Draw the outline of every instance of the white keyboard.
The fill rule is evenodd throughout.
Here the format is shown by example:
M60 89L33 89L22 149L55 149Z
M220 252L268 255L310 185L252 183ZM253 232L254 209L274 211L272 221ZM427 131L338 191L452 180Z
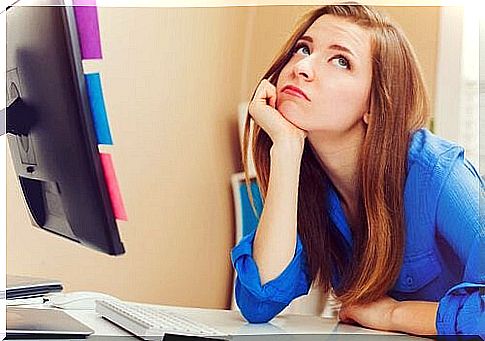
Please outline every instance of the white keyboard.
M193 336L201 336L222 337L227 335L213 328L201 323L192 320L182 315L164 309L160 307L143 305L139 304L120 301L97 300L95 309L101 316L137 336L145 340L161 340L166 333L171 334Z

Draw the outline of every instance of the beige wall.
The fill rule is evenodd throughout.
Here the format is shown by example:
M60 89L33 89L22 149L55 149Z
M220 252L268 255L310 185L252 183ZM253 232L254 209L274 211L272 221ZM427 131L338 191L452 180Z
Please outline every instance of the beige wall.
M129 217L129 222L120 222L119 226L127 251L125 255L115 258L92 251L31 227L22 200L9 157L7 163L7 272L59 278L64 281L66 290L89 290L106 292L124 299L155 303L224 308L229 306L232 276L229 255L234 236L234 219L229 180L231 173L241 171L237 131L236 109L239 102L248 99L258 80L288 35L297 19L309 7L277 6L192 9L140 8L99 8L100 27L103 44L103 61L85 63L85 71L100 71L105 99L115 145L111 148L102 148L112 153ZM393 8L387 11L400 22L416 47L430 90L434 89L438 12L437 8Z

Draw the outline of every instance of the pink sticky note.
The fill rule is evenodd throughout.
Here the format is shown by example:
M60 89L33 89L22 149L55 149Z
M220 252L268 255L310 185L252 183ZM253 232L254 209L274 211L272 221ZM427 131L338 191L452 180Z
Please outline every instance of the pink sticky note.
M82 59L101 59L102 57L100 37L98 20L97 9L95 0L78 0L73 3L78 6L73 7L76 20L76 24L78 33Z
M100 158L104 173L104 176L107 186L111 201L113 212L116 219L126 221L128 220L126 212L122 198L119 188L117 179L115 173L113 164L112 159L110 154L100 153Z

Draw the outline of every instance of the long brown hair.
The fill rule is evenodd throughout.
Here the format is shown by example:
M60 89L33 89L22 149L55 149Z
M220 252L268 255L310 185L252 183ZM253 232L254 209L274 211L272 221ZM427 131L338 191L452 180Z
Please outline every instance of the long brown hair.
M371 36L372 78L369 119L360 157L358 182L360 226L351 226L353 242L351 259L345 256L344 242L328 215L327 193L331 183L309 143L306 139L300 170L297 219L297 229L307 254L310 279L326 291L330 290L332 274L335 270L341 278L340 284L334 289L337 297L344 304L371 302L386 294L392 287L398 276L402 262L405 236L404 202L403 198L407 164L408 143L412 132L426 125L429 108L429 100L418 61L410 44L401 29L373 8L355 3L345 3L321 7L311 11L304 17L263 77L275 85L281 71L291 57L293 48L297 41L321 15L332 15L343 18L368 30ZM249 114L245 126L243 148L243 161L248 187L248 150L251 134L253 155L258 184L264 201L269 181L271 140L267 133L257 125Z

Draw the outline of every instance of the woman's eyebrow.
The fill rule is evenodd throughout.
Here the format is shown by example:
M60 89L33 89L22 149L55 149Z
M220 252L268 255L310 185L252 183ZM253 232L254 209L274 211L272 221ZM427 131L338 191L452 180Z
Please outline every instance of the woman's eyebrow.
M307 35L301 37L297 40L302 40L307 41L311 43L313 43L313 41L312 37L308 36L305 36Z
M346 52L350 54L351 56L355 57L355 54L348 48L342 45L338 44L332 44L326 49L332 50L336 50ZM302 40L311 43L313 43L313 38L309 36L306 35L299 38L298 41Z
M352 51L346 47L341 45L335 44L333 44L329 46L328 49L341 51L349 53L351 56L355 57L354 53L352 53Z

